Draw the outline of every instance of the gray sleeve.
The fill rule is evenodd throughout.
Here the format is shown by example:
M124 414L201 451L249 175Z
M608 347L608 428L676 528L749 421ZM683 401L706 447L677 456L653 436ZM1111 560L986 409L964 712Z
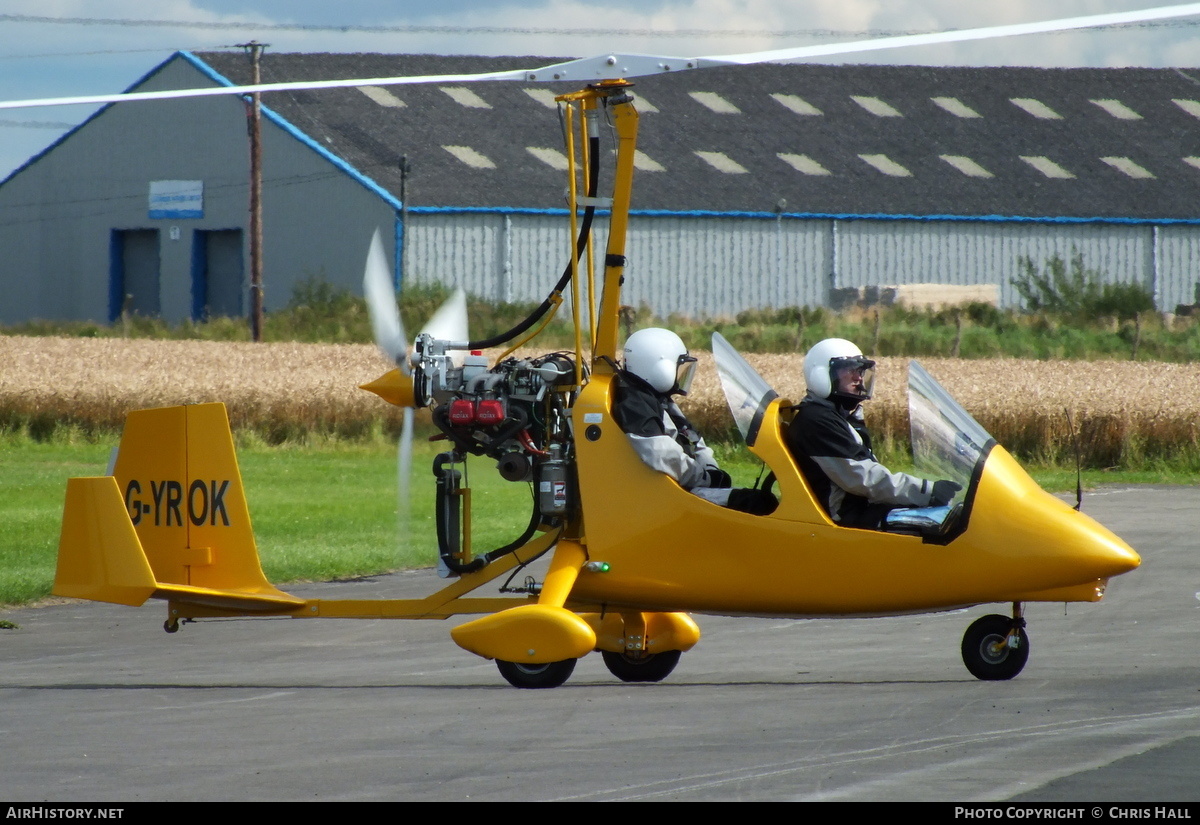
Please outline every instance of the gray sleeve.
M909 506L929 506L933 485L930 481L904 473L892 472L878 462L867 459L860 460L836 457L812 456L813 460L837 486L849 493L863 497L872 503L880 503Z
M642 461L650 467L671 477L687 490L701 484L704 480L706 465L688 456L676 441L669 436L654 436L648 437L629 434L628 438ZM711 451L704 447L704 453L711 457Z
M701 437L696 446L696 454L695 459L697 463L701 465L704 470L710 469L719 469L719 465L712 451L706 444Z

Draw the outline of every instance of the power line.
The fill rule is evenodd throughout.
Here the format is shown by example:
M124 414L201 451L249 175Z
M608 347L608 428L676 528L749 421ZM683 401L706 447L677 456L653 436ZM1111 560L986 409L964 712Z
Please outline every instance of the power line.
M397 34L478 34L584 36L649 36L669 38L688 38L722 36L770 37L894 37L927 34L937 30L844 30L821 28L772 30L739 29L636 29L421 25L350 25L283 23L256 23L237 21L211 21L111 18L57 17L17 14L0 14L0 22L132 27L158 27L208 29ZM1200 19L1173 19L1100 26L1094 30L1136 28L1179 28L1200 26Z
M0 119L0 127L18 127L31 128L54 129L63 130L73 128L78 124L73 123L52 121L25 121L9 119Z
M185 46L171 45L161 47L130 49L115 49L24 54L0 54L0 60L57 58L105 55L120 55L142 53L156 53L180 51L202 51L229 47L208 45L200 46Z

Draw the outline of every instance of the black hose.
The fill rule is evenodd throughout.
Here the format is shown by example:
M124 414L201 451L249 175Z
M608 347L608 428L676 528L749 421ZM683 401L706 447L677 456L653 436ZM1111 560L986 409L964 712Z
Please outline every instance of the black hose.
M575 259L567 263L562 275L549 295L530 315L509 330L487 339L469 342L466 347L472 350L489 348L501 345L515 338L526 331L539 321L553 305L553 297L561 293L569 282L574 265L585 251L590 234L595 211L595 205L587 205L576 243ZM591 137L588 141L591 161L587 191L588 197L595 197L598 188L599 172L599 137Z
M459 549L457 531L459 512L457 501L457 471L443 469L447 461L453 462L452 454L442 453L435 458L433 468L437 478L435 502L436 529L439 553L444 564L453 572L460 575L476 572L497 559L516 551L528 542L542 522L541 513L534 495L530 521L521 535L510 543L478 556L466 564L459 563L453 556ZM455 533L451 536L451 524Z
M524 532L516 539L508 544L485 553L482 557L489 563L495 560L513 552L526 544L532 537L541 521L541 514L537 506L535 497L530 521Z
M440 558L450 571L459 575L463 575L475 572L483 568L489 561L480 556L465 565L453 557L458 550L458 534L459 508L457 500L458 471L444 469L444 464L448 461L453 461L452 454L442 453L435 458L433 468L437 478L435 510L437 538Z

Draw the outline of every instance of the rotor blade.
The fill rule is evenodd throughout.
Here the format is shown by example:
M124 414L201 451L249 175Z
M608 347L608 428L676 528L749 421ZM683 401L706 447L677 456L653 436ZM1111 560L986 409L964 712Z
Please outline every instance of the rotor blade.
M385 85L465 82L488 80L525 80L527 75L525 69L512 71L471 74L463 74L318 81L295 81L239 86L225 86L146 92L132 92L57 98L48 98L0 102L0 109L5 109L155 100L213 96L233 94L244 95L260 92L338 88L353 87L363 85Z
M393 285L392 269L388 264L379 232L375 231L369 249L364 273L363 288L376 342L382 352L407 375L410 371L406 355L407 341L396 303Z
M1196 15L1200 15L1200 2L1125 12L1102 14L1029 23L1013 24L922 34L896 36L841 43L748 53L695 58L699 68L735 64L742 65L848 54L887 49L930 45L1083 29Z
M239 86L235 85L186 89L120 93L11 101L0 101L0 109L26 108L203 97L234 94L241 95L278 91L311 90L365 86L407 85L488 81L556 81L583 82L620 76L632 77L697 68L689 59L642 55L606 55L569 61L531 69L520 69L496 72L329 80L323 81L291 81Z
M311 90L365 86L406 85L487 81L566 82L580 82L617 77L636 77L698 68L694 58L628 54L611 54L567 61L536 68L480 73L346 79L319 81L290 81L249 85L231 85L186 89L120 93L11 101L0 101L0 109L27 108L204 97L234 94L241 95L278 91Z
M435 339L463 344L469 340L466 293L459 287L438 309L421 330L421 334L429 334Z
M0 101L0 110L7 109L168 99L277 91L435 83L448 83L501 80L532 82L559 81L579 82L600 79L638 77L691 69L832 56L878 50L1092 28L1200 15L1200 2L1124 12L915 35L908 35L750 53L699 57L666 57L649 55L611 54L569 61L536 68L484 73L412 76L316 81L296 81L240 86L232 86L6 101Z
M403 409L402 430L398 445L398 468L397 472L398 492L398 516L401 539L405 540L411 534L409 528L409 519L411 511L411 481L414 411L410 406Z

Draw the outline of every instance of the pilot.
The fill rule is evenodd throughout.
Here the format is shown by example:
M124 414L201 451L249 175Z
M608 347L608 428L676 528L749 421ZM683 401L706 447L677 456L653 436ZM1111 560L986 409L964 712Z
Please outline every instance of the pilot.
M755 514L768 514L776 508L777 500L768 492L752 489L732 488L731 476L720 468L712 452L696 429L684 415L673 397L688 394L697 363L677 334L663 328L646 328L632 333L625 343L623 368L617 373L613 411L616 422L627 435L640 458L650 467L669 476L690 492L716 504Z
M953 480L930 480L889 470L877 460L871 449L871 438L863 419L862 403L871 398L875 362L864 357L860 349L848 340L830 337L813 346L805 356L803 366L807 392L788 429L788 444L815 496L835 523L843 526L870 529L895 529L896 525L908 525L940 531L948 521L949 505L962 486Z

